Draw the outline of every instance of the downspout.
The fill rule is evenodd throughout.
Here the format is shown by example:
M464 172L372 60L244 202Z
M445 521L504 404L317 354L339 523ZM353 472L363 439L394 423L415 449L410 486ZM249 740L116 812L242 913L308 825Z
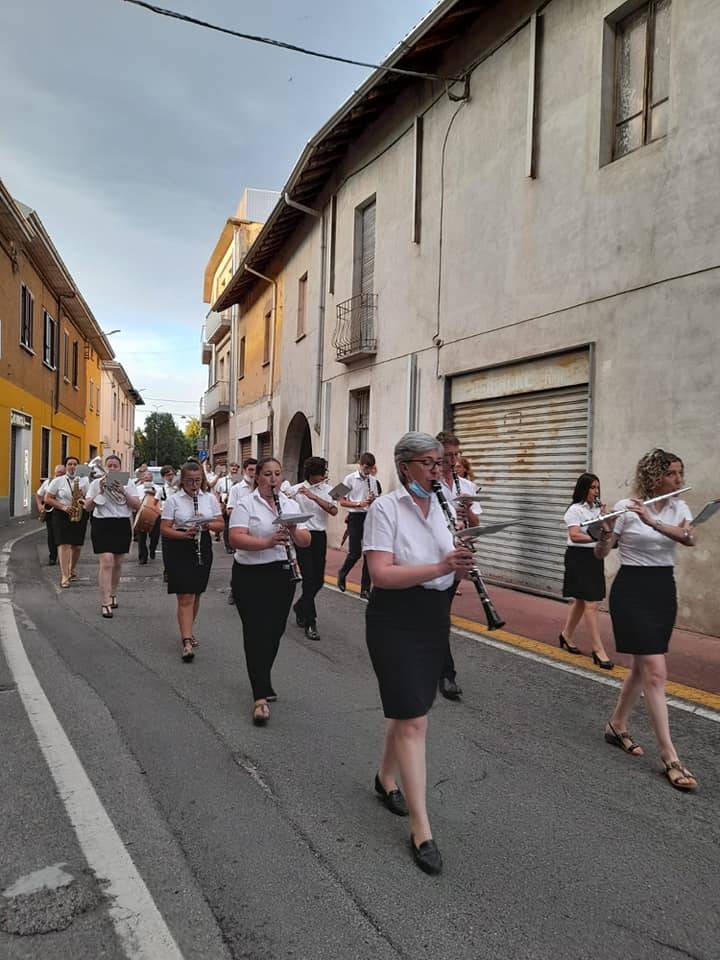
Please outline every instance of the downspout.
M309 215L321 220L321 238L320 293L318 311L318 333L316 371L316 389L314 427L316 433L320 434L322 417L322 379L324 359L324 337L326 302L327 237L327 218L325 213L292 200L288 192L284 192L284 201L287 205Z
M271 284L273 288L271 314L272 312L270 354L269 371L268 396L268 410L272 421L273 416L273 376L275 361L276 319L276 312L278 299L277 294L277 282L276 280L257 271L245 264L244 269L251 274Z

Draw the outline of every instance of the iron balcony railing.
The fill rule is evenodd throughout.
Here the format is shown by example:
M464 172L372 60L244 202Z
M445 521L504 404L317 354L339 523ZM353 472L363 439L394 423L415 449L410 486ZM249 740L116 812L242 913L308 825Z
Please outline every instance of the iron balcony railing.
M336 350L336 359L341 362L349 362L358 357L375 354L377 349L377 316L378 294L363 293L337 304L337 321L332 343Z

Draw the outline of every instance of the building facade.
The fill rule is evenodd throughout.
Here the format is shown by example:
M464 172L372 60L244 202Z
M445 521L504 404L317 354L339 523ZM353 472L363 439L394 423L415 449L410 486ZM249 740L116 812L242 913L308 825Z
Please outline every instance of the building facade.
M113 357L112 349L67 270L36 212L13 198L0 180L0 520L32 513L35 489L68 454L84 459L100 443L96 412L90 410L90 379L96 382L98 364Z
M482 544L483 569L497 582L558 597L561 590L564 532L562 520L576 477L587 468L599 474L608 503L628 494L638 458L655 445L676 451L685 461L693 509L717 494L713 458L720 392L716 306L720 292L720 187L716 174L720 137L720 76L711 64L720 39L720 9L702 0L552 0L542 3L440 2L384 64L460 80L446 83L376 72L309 142L264 228L213 308L247 310L266 295L268 276L284 291L277 301L278 393L271 398L275 451L291 474L303 439L329 460L333 480L348 472L364 448L376 453L384 488L393 486L392 445L406 429L455 430L482 486L484 518L523 520ZM716 596L717 538L707 535L679 563L680 623L710 634L720 633Z
M135 406L145 404L142 398L132 385L123 366L115 360L103 361L100 396L101 414L100 412L103 457L113 453L119 457L124 471L133 472L134 466Z

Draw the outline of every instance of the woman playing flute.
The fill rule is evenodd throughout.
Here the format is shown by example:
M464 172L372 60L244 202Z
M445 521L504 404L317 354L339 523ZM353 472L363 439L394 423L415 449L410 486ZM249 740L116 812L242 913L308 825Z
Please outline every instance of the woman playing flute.
M627 511L617 518L603 520L599 543L594 548L596 556L603 559L615 545L619 546L621 566L611 589L609 604L617 651L632 656L631 669L623 684L620 696L605 729L605 740L633 756L641 756L644 751L633 739L628 730L629 715L643 692L665 770L665 775L673 787L687 791L697 788L697 780L681 763L671 738L665 691L667 673L666 656L677 612L674 564L677 544L688 547L695 546L697 535L692 526L692 515L685 501L673 497L648 506L640 500L671 493L683 487L684 465L678 456L658 448L645 455L637 465L635 480L636 499L621 500L614 509Z
M403 435L393 450L400 487L375 501L368 512L363 543L373 585L366 614L366 639L387 721L383 754L375 780L375 789L386 807L397 815L410 815L410 847L418 868L429 874L440 874L443 862L431 831L426 804L426 746L427 716L436 695L438 678L448 646L452 590L455 580L466 577L473 564L472 554L465 548L457 549L431 484L440 477L443 466L443 445L430 435L414 432ZM398 774L405 796L398 786Z

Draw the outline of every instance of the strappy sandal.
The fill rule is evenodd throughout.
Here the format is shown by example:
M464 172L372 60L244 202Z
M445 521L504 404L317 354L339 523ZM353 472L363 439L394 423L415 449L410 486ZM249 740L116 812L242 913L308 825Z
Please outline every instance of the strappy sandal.
M619 732L615 730L611 723L607 721L607 725L611 732L605 731L604 736L605 741L610 744L618 747L632 756L641 756L644 751L640 744L636 743L628 731Z
M665 762L665 775L672 786L676 789L683 791L690 791L695 790L698 786L697 781L693 774L678 761L676 760L669 762ZM671 776L671 771L678 771L679 775L675 777ZM692 780L692 783L681 783L680 780Z
M62 589L66 589L70 587L70 582L69 578L61 579L60 586Z
M191 638L182 638L182 648L181 659L185 662L191 662L194 658L195 654L192 645Z
M113 595L112 594L110 598L111 602L110 605L113 610L118 608L117 596Z
M195 638L196 637L192 636L190 641L193 648L195 648L199 647L200 643L200 641Z
M101 614L103 618L113 618L112 608L111 604L101 604Z
M263 726L267 724L270 714L269 708L267 702L263 702L254 704L253 714L252 716L253 724L257 726Z

